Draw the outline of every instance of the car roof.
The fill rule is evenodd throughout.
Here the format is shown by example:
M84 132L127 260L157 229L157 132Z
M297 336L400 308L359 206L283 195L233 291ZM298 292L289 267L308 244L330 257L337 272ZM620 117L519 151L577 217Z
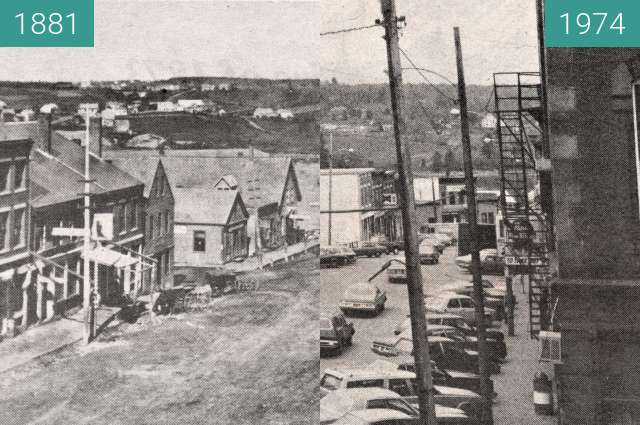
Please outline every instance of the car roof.
M377 398L402 398L399 394L393 391L387 389L376 387L368 387L366 388L344 388L336 390L327 395L323 400L330 396L334 398L340 398L344 397L356 401L365 401Z
M345 368L337 368L325 370L325 374L328 373L343 379L348 378L364 379L387 378L391 377L394 378L415 378L415 373L404 371L396 369L376 367L372 364L373 367Z
M429 336L429 343L446 342L454 342L451 338L439 336ZM396 340L396 342L402 339L408 340L412 340L412 336L411 329L406 329L400 334Z
M435 295L434 298L463 298L470 299L472 298L466 295L456 293L452 291L442 291Z
M388 421L400 419L410 419L414 416L410 416L403 412L393 409L365 409L363 410L356 410L348 413L339 419L336 423L349 424L354 424L354 420L360 420L362 424L368 424L380 421Z
M462 319L461 316L451 313L441 312L443 313L437 312L427 312L426 314L426 318L429 319Z

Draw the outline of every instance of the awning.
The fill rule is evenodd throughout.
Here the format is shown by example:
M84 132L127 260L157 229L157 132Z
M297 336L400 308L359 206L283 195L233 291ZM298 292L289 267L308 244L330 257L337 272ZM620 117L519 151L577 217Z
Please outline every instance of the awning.
M88 256L89 260L100 264L122 268L134 265L139 262L136 258L122 254L122 253L103 247L99 247L89 251ZM84 252L82 255L84 259Z

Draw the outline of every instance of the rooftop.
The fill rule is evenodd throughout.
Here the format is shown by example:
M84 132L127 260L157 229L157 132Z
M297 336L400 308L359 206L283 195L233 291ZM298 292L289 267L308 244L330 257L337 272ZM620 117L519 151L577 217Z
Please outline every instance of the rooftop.
M235 204L239 201L244 211L245 218L248 216L237 191L228 191L205 189L193 189L177 188L174 190L175 204L175 223L181 223L223 225L227 224Z

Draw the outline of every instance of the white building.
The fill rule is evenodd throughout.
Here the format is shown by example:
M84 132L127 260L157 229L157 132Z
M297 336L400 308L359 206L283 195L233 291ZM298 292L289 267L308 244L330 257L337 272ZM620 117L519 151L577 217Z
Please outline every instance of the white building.
M440 184L439 177L435 176L414 176L414 194L416 203L425 202L429 202L440 199Z
M216 89L216 85L214 84L208 83L205 83L201 84L201 91L205 92L208 91L215 91Z
M361 241L366 241L372 236L368 230L372 228L375 215L375 211L361 212L357 211L331 214L331 239L329 235L329 215L326 211L360 210L373 207L373 168L355 168L351 169L334 169L331 174L328 169L320 169L320 210L325 212L321 213L320 220L321 235L320 240L321 245L328 245L330 238L332 245L345 244L356 244ZM330 177L332 190L330 195Z
M278 114L271 108L256 108L253 114L254 119L255 118L273 118L278 117Z
M157 111L164 112L174 112L179 110L178 105L172 102L168 101L163 101L161 102L157 102Z
M189 112L201 112L205 110L205 102L201 99L181 99L177 101L178 109L180 109Z
M116 117L121 116L128 116L128 111L126 107L121 107L119 108L108 108L104 109L101 113L102 121L102 125L106 127L112 127L115 125Z
M497 119L495 115L491 113L489 113L485 115L481 121L481 127L487 129L495 129L497 124Z
M281 119L292 119L295 117L294 116L293 112L289 109L278 109L277 112L276 112Z

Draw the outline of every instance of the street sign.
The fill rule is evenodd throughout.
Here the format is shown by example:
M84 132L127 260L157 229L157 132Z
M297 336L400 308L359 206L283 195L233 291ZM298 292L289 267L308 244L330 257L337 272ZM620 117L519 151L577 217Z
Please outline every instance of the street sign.
M98 241L113 240L113 213L95 213L92 228L92 239Z
M52 236L65 237L83 237L84 235L84 229L80 228L64 228L58 227L52 229Z

